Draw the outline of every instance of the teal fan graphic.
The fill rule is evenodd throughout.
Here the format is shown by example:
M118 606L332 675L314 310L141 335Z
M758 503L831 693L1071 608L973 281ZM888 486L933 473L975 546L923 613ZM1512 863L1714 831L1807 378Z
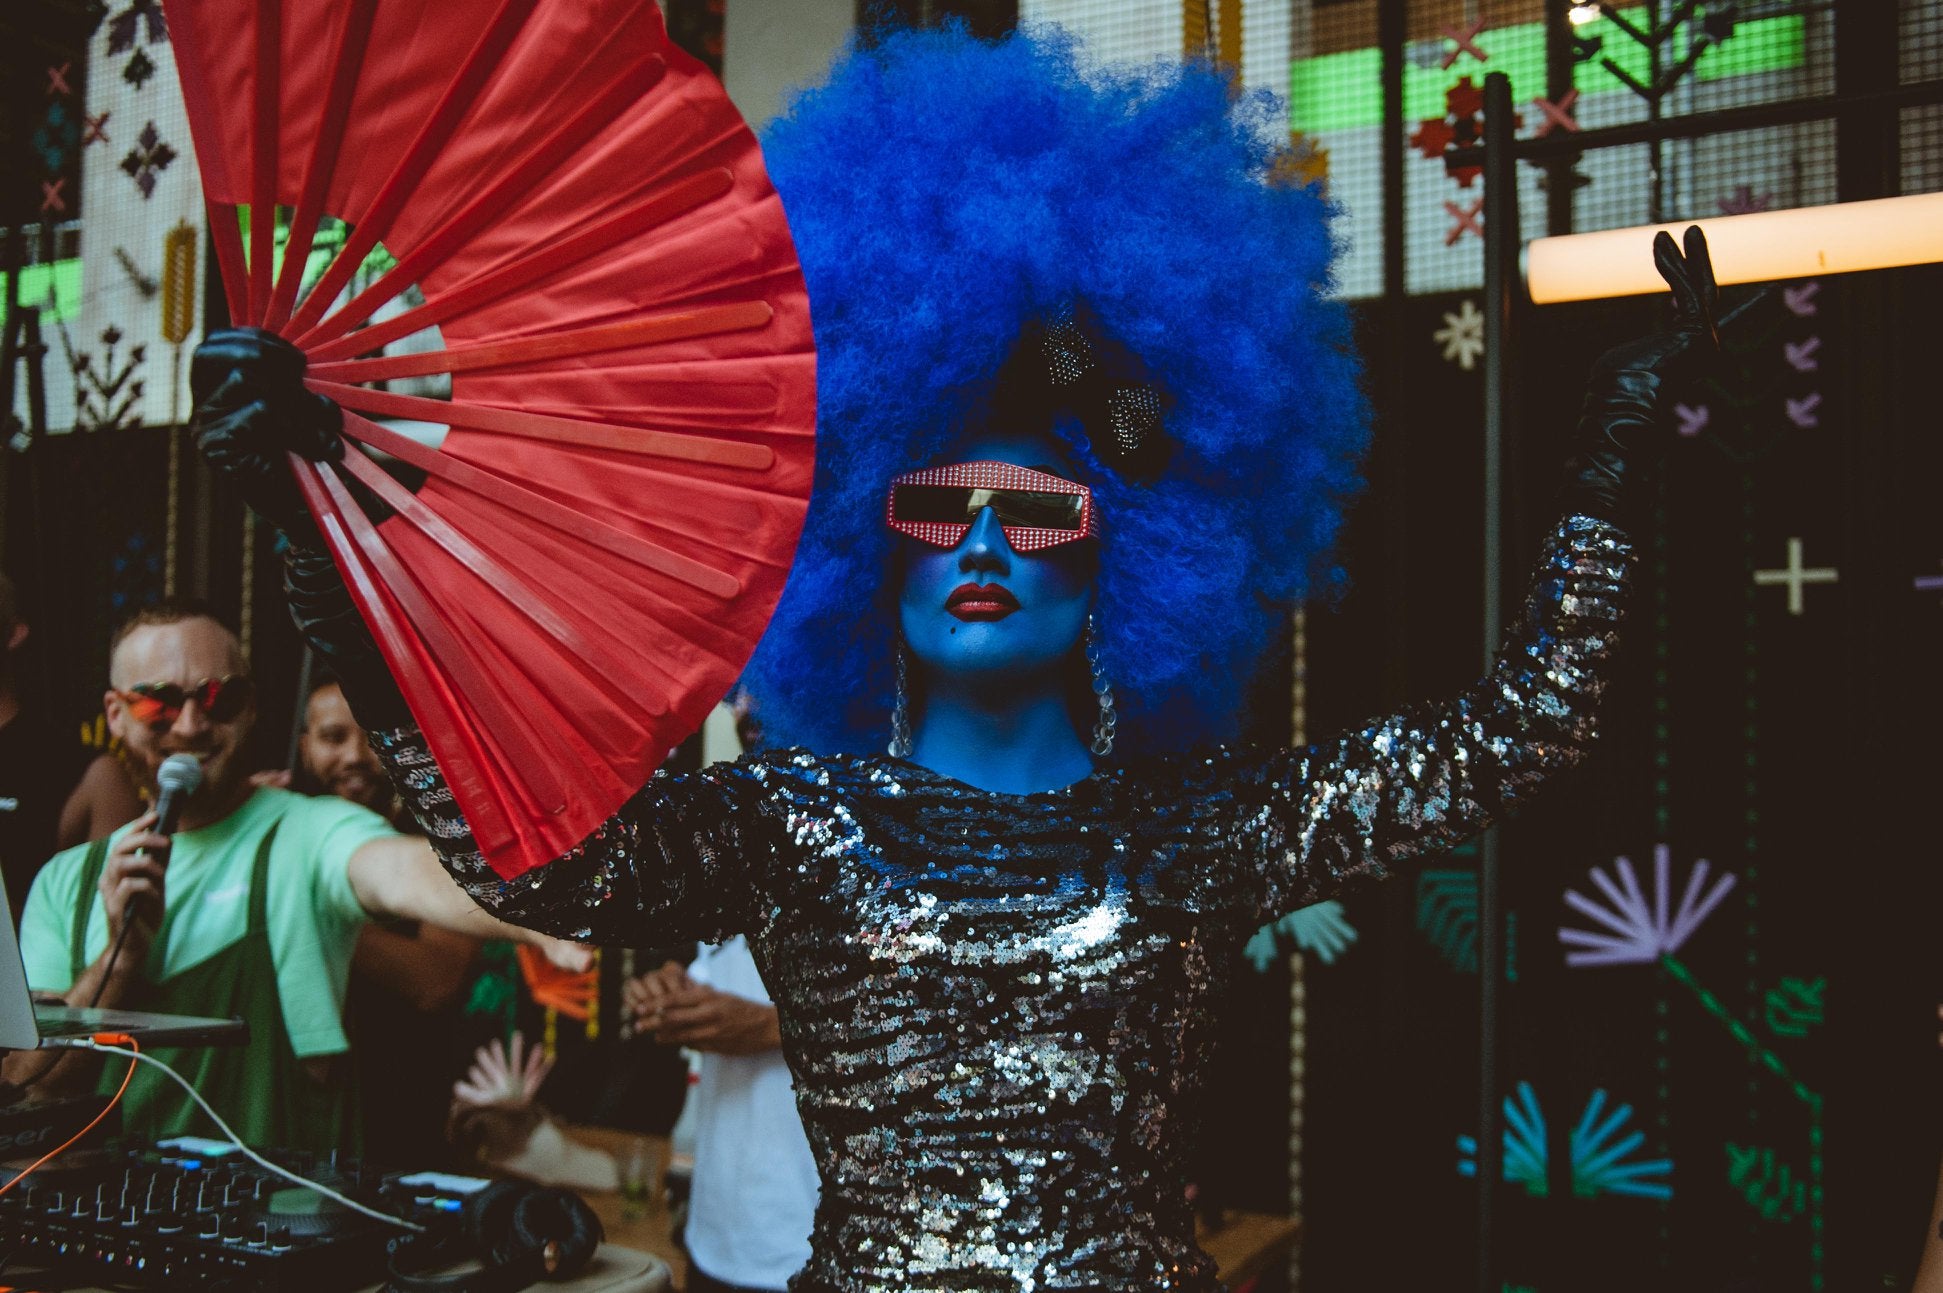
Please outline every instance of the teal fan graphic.
M1283 953L1285 943L1300 951L1314 955L1325 965L1334 963L1359 936L1347 920L1344 907L1339 901L1331 899L1299 909L1258 930L1243 951L1257 972L1266 972Z
M1619 1104L1608 1112L1609 1095L1602 1089L1594 1090L1569 1138L1572 1194L1584 1198L1608 1195L1666 1199L1671 1197L1671 1158L1636 1159L1629 1157L1645 1143L1644 1132L1626 1129L1634 1114L1630 1105ZM1533 1086L1522 1080L1503 1102L1505 1121L1503 1161L1505 1182L1522 1186L1531 1197L1546 1197L1550 1190L1546 1119ZM1459 1175L1476 1177L1477 1140L1473 1135L1457 1136Z

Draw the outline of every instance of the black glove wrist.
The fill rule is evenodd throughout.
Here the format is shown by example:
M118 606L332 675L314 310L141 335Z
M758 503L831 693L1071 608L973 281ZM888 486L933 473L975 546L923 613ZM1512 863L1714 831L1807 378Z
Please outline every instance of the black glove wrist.
M322 549L293 544L285 552L285 590L294 623L336 679L353 714L367 731L381 731L411 725L415 720L332 557Z
M1658 455L1655 445L1661 435L1660 380L1652 371L1636 369L1608 370L1601 364L1595 366L1578 423L1574 452L1568 459L1559 503L1562 513L1594 516L1635 532L1643 509L1641 484Z
M1662 456L1672 418L1672 392L1704 369L1719 349L1715 318L1718 293L1704 236L1696 225L1685 233L1685 256L1667 232L1657 234L1654 245L1656 265L1672 290L1675 316L1669 328L1608 351L1593 365L1559 504L1566 513L1590 515L1635 531L1643 506L1640 482Z

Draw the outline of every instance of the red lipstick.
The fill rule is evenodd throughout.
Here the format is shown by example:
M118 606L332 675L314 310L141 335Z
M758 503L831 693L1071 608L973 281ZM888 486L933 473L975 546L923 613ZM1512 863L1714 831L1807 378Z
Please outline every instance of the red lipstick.
M998 621L1019 609L1019 602L1003 585L991 584L985 585L965 584L953 590L948 597L945 610L963 621Z

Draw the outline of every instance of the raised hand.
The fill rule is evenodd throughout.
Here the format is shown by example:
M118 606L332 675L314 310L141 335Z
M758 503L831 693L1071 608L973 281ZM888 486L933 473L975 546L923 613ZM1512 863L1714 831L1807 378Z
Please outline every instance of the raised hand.
M514 1033L509 1052L497 1038L477 1048L469 1073L453 1085L453 1095L459 1103L479 1108L525 1109L533 1105L553 1063L540 1046L525 1052L523 1034Z
M301 382L308 362L302 351L277 335L254 327L215 331L196 349L191 368L191 385L196 407L192 423L200 452L213 470L233 483L252 509L292 540L286 555L286 594L295 624L336 674L355 715L368 731L408 725L413 719L329 554L289 466L290 453L314 461L340 461L344 452L341 411L333 401L307 390Z
M316 528L286 461L290 451L312 460L334 461L342 457L341 412L335 403L304 388L302 381L307 362L302 352L277 335L253 327L214 331L195 351L189 376L196 406L192 422L200 451L213 470L233 482L252 509L288 536L315 541Z
M1664 230L1654 238L1655 263L1672 291L1674 311L1669 326L1606 352L1593 364L1563 498L1567 510L1626 525L1632 517L1628 496L1640 471L1659 455L1671 417L1672 391L1704 371L1720 350L1716 321L1718 291L1704 235L1698 226L1689 226L1684 235L1685 253Z

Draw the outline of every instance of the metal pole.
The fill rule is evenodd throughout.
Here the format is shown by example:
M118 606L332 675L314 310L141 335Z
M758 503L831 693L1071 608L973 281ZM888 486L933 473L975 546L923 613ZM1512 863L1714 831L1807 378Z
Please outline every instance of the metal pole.
M1656 137L1666 140L1698 139L1728 133L1832 119L1838 121L1857 113L1895 113L1898 109L1943 104L1943 79L1929 79L1878 91L1843 93L1711 111L1694 116L1674 117L1532 138L1516 142L1515 153L1524 160L1546 165L1562 155L1644 143ZM1889 196L1878 191L1868 196Z
M1394 308L1405 296L1405 196L1404 65L1407 30L1406 0L1377 0L1378 41L1381 52L1382 113L1383 129L1381 152L1383 206L1383 290L1386 303Z
M315 650L306 644L303 649L296 693L296 699L284 766L294 772L300 768L302 735L307 724L307 706L317 665Z
M1546 94L1555 103L1562 103L1576 86L1571 24L1565 4L1553 2L1545 10ZM1563 154L1546 166L1547 234L1554 236L1569 235L1574 229L1573 212L1577 179L1575 171L1579 153Z
M1512 406L1511 325L1519 243L1515 156L1512 149L1513 115L1509 77L1493 72L1485 80L1484 228L1486 309L1484 367L1483 652L1487 667L1498 649L1502 629L1503 463ZM1499 1072L1499 999L1504 963L1502 904L1499 883L1499 835L1494 829L1480 839L1478 927L1480 1027L1478 1145L1478 1293L1500 1293L1499 1263L1495 1243L1495 1206L1502 1179L1502 1128Z

